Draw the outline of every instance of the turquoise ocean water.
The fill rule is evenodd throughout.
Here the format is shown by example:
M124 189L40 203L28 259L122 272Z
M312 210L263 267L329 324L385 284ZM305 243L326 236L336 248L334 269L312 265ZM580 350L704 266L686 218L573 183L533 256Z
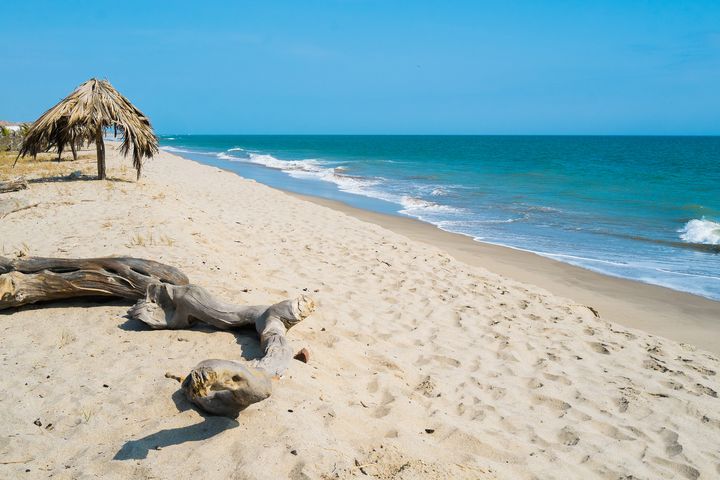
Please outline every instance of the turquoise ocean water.
M195 160L231 170L245 177L291 191L339 200L360 208L413 217L479 240L526 250L603 273L648 282L720 300L720 137L599 137L487 136L185 136L161 136L161 148Z

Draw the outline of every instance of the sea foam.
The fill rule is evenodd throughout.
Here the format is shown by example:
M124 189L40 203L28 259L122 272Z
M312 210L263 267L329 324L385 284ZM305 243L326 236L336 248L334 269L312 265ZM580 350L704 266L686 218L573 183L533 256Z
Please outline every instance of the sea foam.
M163 146L159 149L169 152L174 153L196 153L192 150L188 150L174 147L170 146Z
M400 212L412 215L423 212L446 213L458 213L463 211L462 209L424 200L419 198L408 196L402 196L399 203L405 208Z
M441 204L406 195L397 195L378 188L371 188L383 184L383 179L378 178L355 176L345 173L347 169L343 166L331 166L317 159L290 160L282 160L268 154L246 152L237 147L218 154L217 158L239 162L247 162L264 166L282 171L294 178L310 178L334 183L340 190L345 192L383 200L401 205L403 209L399 212L420 218L425 213L460 213L462 209ZM240 156L235 156L229 152L241 152Z
M704 219L694 219L687 222L683 228L679 230L680 238L684 241L690 243L694 243L716 245L720 245L720 223Z
M345 168L341 166L331 167L316 159L290 160L281 160L269 154L247 153L241 157L222 152L216 156L221 159L238 162L246 162L260 165L270 168L280 170L294 178L312 178L336 184L339 189L348 193L353 193L376 198L378 192L367 191L367 188L380 183L381 179L360 177L344 174ZM239 148L232 148L227 152L243 151Z

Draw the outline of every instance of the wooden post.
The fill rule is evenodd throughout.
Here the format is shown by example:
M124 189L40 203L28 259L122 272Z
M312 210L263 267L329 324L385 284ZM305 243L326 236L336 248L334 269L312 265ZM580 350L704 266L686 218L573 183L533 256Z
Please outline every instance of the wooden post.
M106 179L105 152L103 137L103 130L102 126L99 126L96 132L96 137L95 139L97 156L98 176L98 180L102 180Z
M77 161L77 148L74 140L70 142L72 155L74 161Z

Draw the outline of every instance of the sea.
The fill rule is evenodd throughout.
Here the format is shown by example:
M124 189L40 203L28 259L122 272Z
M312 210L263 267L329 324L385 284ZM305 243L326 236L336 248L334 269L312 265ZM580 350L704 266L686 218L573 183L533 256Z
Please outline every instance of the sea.
M528 136L260 135L161 135L161 149L285 190L331 199L368 210L419 219L447 231L466 235L476 240L524 250L601 273L641 281L720 300L720 137L620 136Z

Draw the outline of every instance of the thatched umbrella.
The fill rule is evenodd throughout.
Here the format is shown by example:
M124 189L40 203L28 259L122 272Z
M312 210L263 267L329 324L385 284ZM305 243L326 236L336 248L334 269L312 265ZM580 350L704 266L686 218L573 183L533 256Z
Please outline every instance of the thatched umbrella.
M82 84L67 97L43 114L31 127L26 134L18 156L36 155L55 146L60 154L66 144L73 146L82 141L95 142L97 151L98 179L106 179L105 159L104 130L111 127L122 132L121 153L126 156L132 150L133 164L140 178L143 157L149 158L158 152L158 140L147 117L107 81L93 78Z

